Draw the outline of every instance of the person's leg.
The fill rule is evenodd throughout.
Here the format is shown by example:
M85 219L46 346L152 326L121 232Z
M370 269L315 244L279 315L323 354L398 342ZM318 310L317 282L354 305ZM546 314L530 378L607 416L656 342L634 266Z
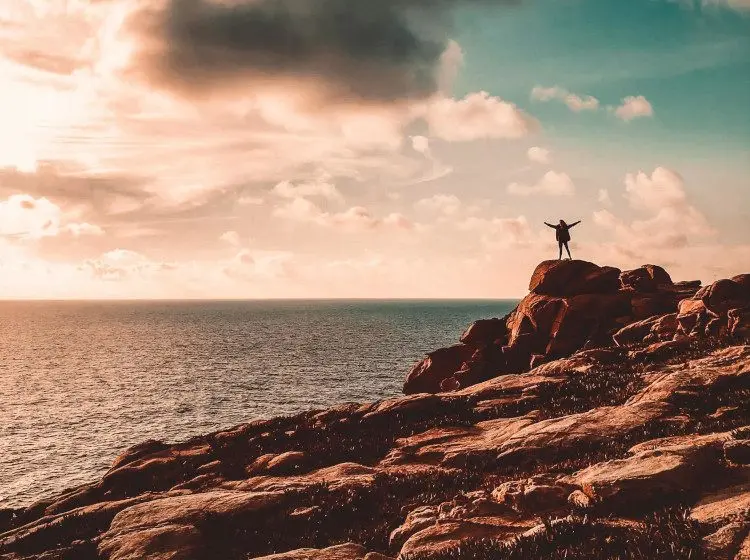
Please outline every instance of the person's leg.
M569 247L568 246L568 242L565 242L564 245L570 260L572 260L572 258Z
M558 242L559 246L559 255L558 260L562 260L563 242L560 241Z

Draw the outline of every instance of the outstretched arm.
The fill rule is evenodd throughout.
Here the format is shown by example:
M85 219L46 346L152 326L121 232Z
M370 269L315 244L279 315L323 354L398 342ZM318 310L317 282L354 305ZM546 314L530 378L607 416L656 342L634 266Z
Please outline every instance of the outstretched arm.
M578 221L573 223L568 226L570 228L574 227L575 226L580 223L581 223L581 220Z
M555 229L557 228L553 225L546 222L544 222L545 224L546 225L551 228Z

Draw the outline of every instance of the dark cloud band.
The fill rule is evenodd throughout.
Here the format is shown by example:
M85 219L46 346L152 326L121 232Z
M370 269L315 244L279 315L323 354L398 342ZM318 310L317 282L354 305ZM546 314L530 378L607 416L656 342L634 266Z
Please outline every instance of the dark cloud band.
M138 13L133 22L145 44L137 65L153 80L189 92L198 92L241 84L251 87L253 80L313 80L331 95L375 102L423 97L435 91L438 62L448 40L450 10L461 3L489 3L482 0L169 0L163 6ZM511 0L501 0L490 4L507 4Z

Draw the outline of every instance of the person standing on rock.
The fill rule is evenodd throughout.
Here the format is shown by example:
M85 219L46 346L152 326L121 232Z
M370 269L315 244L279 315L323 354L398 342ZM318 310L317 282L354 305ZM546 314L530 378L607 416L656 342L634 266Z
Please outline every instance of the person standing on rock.
M565 221L561 219L558 225L554 225L544 222L547 226L556 230L556 239L559 245L559 260L563 259L562 258L563 245L567 252L569 259L573 260L567 243L571 240L569 230L581 222L580 220L569 225Z

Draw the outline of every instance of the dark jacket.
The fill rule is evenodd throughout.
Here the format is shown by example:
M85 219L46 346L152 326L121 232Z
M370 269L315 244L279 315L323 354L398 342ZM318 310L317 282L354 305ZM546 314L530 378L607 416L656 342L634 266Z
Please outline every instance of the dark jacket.
M563 243L570 242L571 238L569 230L580 222L580 221L570 224L564 224L566 225L559 224L555 225L549 224L545 222L545 224L552 228L556 229L556 241Z

